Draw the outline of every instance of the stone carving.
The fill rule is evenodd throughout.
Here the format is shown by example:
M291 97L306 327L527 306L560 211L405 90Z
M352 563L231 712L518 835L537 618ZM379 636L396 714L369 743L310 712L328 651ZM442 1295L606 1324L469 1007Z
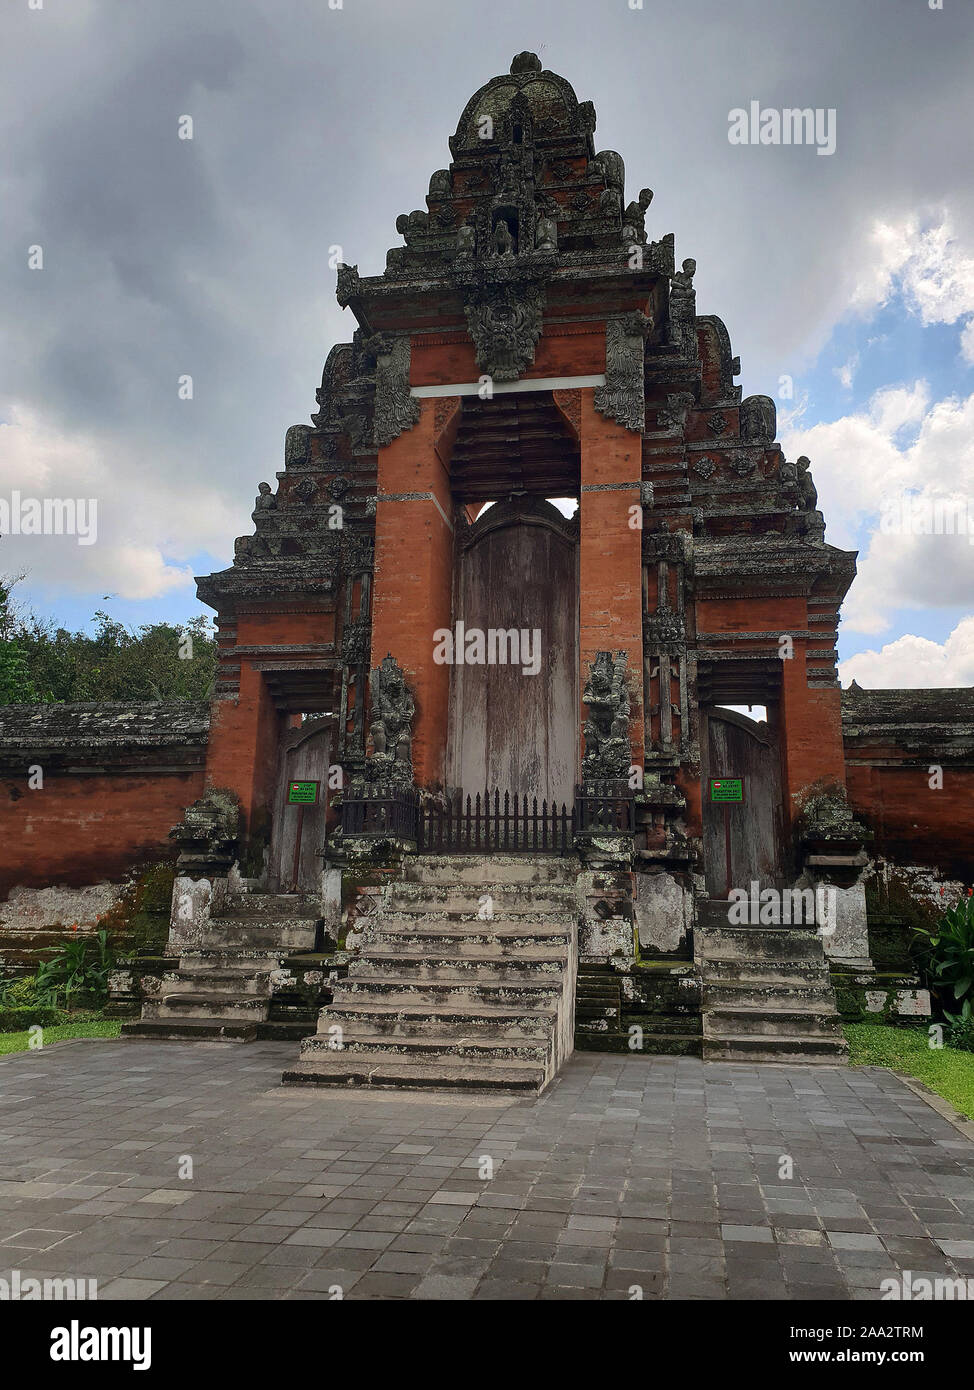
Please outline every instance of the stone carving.
M625 183L625 168L623 159L616 151L606 150L596 154L592 162L595 167L604 179L607 189L615 190L619 195L620 203Z
M515 254L514 242L507 222L503 219L499 219L494 229L494 254L499 257L511 257Z
M642 433L645 427L644 340L652 330L653 320L639 311L616 319L608 320L606 326L606 384L594 391L594 405L600 412L635 432Z
M457 236L457 248L460 253L474 253L476 244L476 232L474 223L468 220L459 225Z
M683 261L681 271L674 272L671 277L669 307L671 340L684 356L696 356L696 327L695 294L692 281L696 268L696 261L689 257Z
M654 195L651 189L642 189L639 194L638 200L629 203L626 207L623 214L623 240L628 243L645 242L646 237L645 226L645 215Z
M285 439L285 468L289 468L303 464L307 462L310 454L310 439L312 432L311 427L303 424L292 425L287 431Z
M256 521L259 513L275 510L277 506L277 499L273 494L269 483L263 481L259 484L259 488L252 517Z
M377 448L388 444L406 429L411 428L419 420L421 411L420 402L410 395L409 381L410 365L410 341L408 337L400 337L382 344L376 358L376 380L374 406L374 441Z
M800 509L807 512L814 512L817 508L818 494L810 470L810 459L806 456L800 456L797 461L797 477L800 500Z
M558 248L557 239L557 222L553 217L543 212L538 215L535 240L536 250L544 252L556 252Z
M745 398L740 407L740 421L741 437L748 442L769 443L773 441L776 433L776 407L772 398L764 395L756 395Z
M583 726L585 749L582 766L583 780L628 778L632 760L629 726L630 699L626 679L628 655L624 652L599 651L590 666L582 699L589 711Z
M703 456L695 461L693 466L695 471L701 475L704 479L709 479L716 470L717 466L716 462L711 458L707 456Z
M711 433L716 436L722 435L727 430L727 420L723 413L719 411L714 411L710 416L708 422L708 427Z
M411 736L415 705L401 669L390 653L386 655L378 668L373 670L370 677L371 717L370 730L374 755L368 759L366 775L367 781L402 786L411 786L413 778Z
M347 307L350 301L360 293L360 278L357 266L350 266L343 263L338 265L336 295L341 308Z
M344 629L342 641L342 660L344 665L353 666L367 663L370 655L371 631L371 620L367 617L360 617L350 621Z
M429 198L435 200L449 198L451 194L451 184L449 170L441 169L436 171L431 175L429 183Z
M521 286L501 284L487 286L466 310L469 331L476 347L478 366L495 381L517 380L524 369L534 361L536 345L543 329L544 290L538 285Z
M318 486L315 480L305 476L293 489L293 494L300 501L305 504L310 504L313 499L317 494Z
M226 876L237 853L241 824L239 801L233 791L211 788L186 809L182 822L170 831L170 838L179 849L177 875L192 878L209 878Z

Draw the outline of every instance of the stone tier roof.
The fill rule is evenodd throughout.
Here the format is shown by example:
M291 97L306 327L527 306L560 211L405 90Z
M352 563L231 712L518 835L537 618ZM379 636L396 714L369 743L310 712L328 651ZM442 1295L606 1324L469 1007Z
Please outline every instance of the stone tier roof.
M209 706L207 702L175 701L49 703L0 706L0 765L22 767L25 759L62 764L67 760L79 763L123 761L141 764L161 760L170 763L200 763L205 753L209 730Z

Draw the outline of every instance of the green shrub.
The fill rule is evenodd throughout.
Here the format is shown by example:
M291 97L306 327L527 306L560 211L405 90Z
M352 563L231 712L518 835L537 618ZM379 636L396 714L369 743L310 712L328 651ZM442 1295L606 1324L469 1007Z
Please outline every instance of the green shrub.
M917 926L917 939L922 966L946 1016L951 1019L948 1009L961 1005L961 1014L970 1017L970 1006L974 993L974 896L969 895L941 916L932 927Z
M101 930L94 936L78 937L68 942L63 949L39 966L36 977L39 990L48 990L67 1007L78 997L92 1003L102 1003L108 998L108 977L115 964L114 955L109 944L107 931Z
M16 1033L24 1031L33 1026L49 1027L65 1023L69 1016L65 1011L55 1007L30 1006L10 1007L0 1006L0 1033Z

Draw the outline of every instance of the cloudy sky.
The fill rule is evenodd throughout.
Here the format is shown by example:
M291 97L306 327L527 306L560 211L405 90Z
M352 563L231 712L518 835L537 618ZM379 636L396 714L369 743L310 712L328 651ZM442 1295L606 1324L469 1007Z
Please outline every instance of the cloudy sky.
M860 573L844 610L842 679L872 686L974 683L974 84L971 80L974 4L960 0L842 0L340 0L177 0L8 0L0 20L0 313L0 495L98 498L98 544L80 547L72 537L8 537L0 541L0 572L29 571L21 594L38 612L81 627L99 607L130 624L199 613L192 577L229 563L234 535L248 533L256 485L281 467L285 428L308 418L325 354L355 326L335 302L329 247L368 274L381 273L398 213L423 206L430 172L449 163L447 140L469 95L528 48L597 106L597 145L623 154L631 197L646 184L657 192L646 226L653 239L675 232L678 258L697 258L697 312L720 314L742 359L744 392L775 395L787 456L810 455L831 542L860 550ZM751 105L835 109L836 152L820 156L813 146L731 145L728 113ZM911 506L947 499L971 518L972 535L904 534L896 519ZM180 399L179 378L192 376L193 400ZM182 117L192 117L193 139L178 138Z

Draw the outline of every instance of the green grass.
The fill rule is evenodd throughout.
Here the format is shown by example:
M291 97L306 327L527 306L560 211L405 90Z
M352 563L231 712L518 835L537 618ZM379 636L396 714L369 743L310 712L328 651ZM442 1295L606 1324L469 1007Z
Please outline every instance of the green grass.
M850 1046L850 1061L855 1065L876 1065L892 1068L920 1081L952 1105L967 1118L974 1118L974 1054L947 1047L940 1049L931 1048L926 1030L862 1024L849 1024L844 1030Z
M45 1045L58 1041L79 1038L103 1037L114 1038L119 1036L121 1031L121 1021L101 1019L67 1023L43 1029L43 1041ZM28 1031L11 1033L0 1033L0 1056L29 1049L30 1034Z

